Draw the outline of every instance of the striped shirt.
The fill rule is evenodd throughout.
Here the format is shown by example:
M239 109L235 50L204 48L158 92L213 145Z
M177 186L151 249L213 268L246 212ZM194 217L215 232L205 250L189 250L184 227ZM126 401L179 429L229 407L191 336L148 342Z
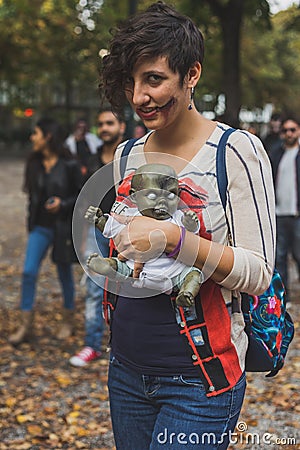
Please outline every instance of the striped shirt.
M200 293L203 318L199 329L208 333L208 349L201 356L202 361L196 360L195 353L197 349L192 343L190 330L182 330L182 334L187 335L192 351L193 364L198 365L208 381L208 389L213 396L235 385L244 369L245 355L247 348L247 337L244 331L244 323L242 313L234 313L229 317L225 304L231 302L232 297L240 298L239 292L247 292L254 295L259 295L269 286L273 272L275 247L275 204L271 169L268 157L259 138L243 130L237 130L228 137L226 149L226 168L228 179L226 211L232 239L231 245L234 253L233 268L226 278L217 285L209 279L210 273L205 264L202 270L207 281ZM190 162L187 161L184 167L178 175L183 193L182 197L188 207L197 213L201 224L200 235L218 243L229 245L229 237L225 214L218 191L216 172L216 152L219 140L228 126L218 122L216 127L206 142ZM147 162L143 150L148 134L137 141L129 154L126 167L125 178ZM119 182L119 159L125 143L118 147L115 159L115 181ZM219 379L211 380L217 371L216 367L220 368L219 372L223 372ZM224 334L220 337L220 328ZM143 321L142 315L138 320Z

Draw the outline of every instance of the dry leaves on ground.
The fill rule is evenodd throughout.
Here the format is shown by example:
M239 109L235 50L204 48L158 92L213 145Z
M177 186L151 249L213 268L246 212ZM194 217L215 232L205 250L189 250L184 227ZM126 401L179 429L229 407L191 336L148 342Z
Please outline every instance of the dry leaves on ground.
M80 267L76 266L77 305L76 318L76 334L62 343L56 339L56 331L61 319L61 294L55 269L48 257L43 266L39 278L36 301L35 338L30 344L24 344L16 349L8 345L7 338L18 322L17 306L19 301L20 284L26 237L24 206L24 198L20 193L20 183L23 166L23 161L7 161L3 170L0 185L3 194L0 198L0 209L4 215L1 221L2 231L0 238L0 277L1 289L0 320L0 450L80 449L91 450L108 450L114 448L109 411L107 381L108 355L84 368L78 369L69 365L68 359L83 346L84 334L84 294L78 286L82 273ZM266 379L263 374L248 374L248 385L244 404L231 450L242 449L252 450L261 449L300 449L299 417L300 407L300 348L299 327L300 285L296 280L293 286L292 312L295 322L296 334L288 355L285 367L276 378ZM16 228L15 217L23 218ZM266 435L271 439L269 443L262 442ZM289 439L297 439L297 443L291 445ZM10 209L14 198L14 210Z

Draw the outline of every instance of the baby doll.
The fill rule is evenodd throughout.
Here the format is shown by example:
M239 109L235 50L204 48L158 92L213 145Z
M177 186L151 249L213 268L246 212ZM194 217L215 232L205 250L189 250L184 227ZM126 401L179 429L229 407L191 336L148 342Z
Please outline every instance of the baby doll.
M179 197L179 185L176 173L170 166L162 164L145 164L136 170L131 182L130 199L137 207L134 215L142 215L159 220L168 220L179 225L189 231L196 233L199 229L199 221L196 213L190 210L185 212L178 209ZM144 287L158 290L170 294L173 290L176 294L176 305L185 307L192 305L202 283L202 272L197 268L187 266L183 263L172 258L170 254L163 253L157 258L151 259L145 263L138 279L132 279L132 285L136 287ZM132 277L134 262L129 260L123 263L116 258L103 258L95 252L88 257L87 264L88 268L111 279L120 279L120 274L127 279ZM114 238L126 225L120 223L111 216L103 214L100 208L90 206L85 214L85 218L92 223L108 238Z

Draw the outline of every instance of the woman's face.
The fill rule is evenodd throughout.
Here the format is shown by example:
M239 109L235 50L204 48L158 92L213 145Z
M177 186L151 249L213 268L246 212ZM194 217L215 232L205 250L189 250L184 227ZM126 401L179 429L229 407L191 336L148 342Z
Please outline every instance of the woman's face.
M31 142L33 151L43 151L46 147L47 149L47 140L44 135L41 129L37 126L36 126L33 131L30 137Z
M159 58L145 59L138 60L133 70L132 75L127 81L125 89L126 96L133 109L145 124L147 128L154 130L162 129L175 122L182 112L187 110L189 102L189 90L185 83L181 87L179 74L173 72L170 68L166 57L157 57Z

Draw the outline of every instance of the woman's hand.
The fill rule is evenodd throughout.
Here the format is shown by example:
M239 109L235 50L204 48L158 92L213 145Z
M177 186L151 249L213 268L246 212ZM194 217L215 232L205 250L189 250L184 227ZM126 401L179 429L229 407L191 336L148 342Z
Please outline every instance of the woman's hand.
M167 221L163 221L157 220L143 216L137 216L131 217L113 214L115 219L121 223L127 225L118 235L114 240L117 249L121 260L125 260L129 259L135 261L134 272L133 277L137 278L142 268L143 263L155 257L159 256L164 252L170 253L174 250L180 238L180 227ZM232 249L221 244L202 238L195 234L187 232L185 237L183 246L178 256L179 260L190 267L195 266L201 270L205 267L205 273L215 281L220 282L229 274L232 269L234 259Z
M45 204L45 208L48 212L52 214L56 214L60 209L61 204L61 200L59 197L53 196L48 199Z
M158 257L164 252L171 241L172 232L173 230L173 235L177 236L177 241L175 236L175 243L179 240L180 231L179 227L166 221L161 221L143 216L142 217L138 216L131 217L120 215L112 214L116 220L120 223L127 225L118 235L114 240L117 249L121 257L143 263L150 259Z

